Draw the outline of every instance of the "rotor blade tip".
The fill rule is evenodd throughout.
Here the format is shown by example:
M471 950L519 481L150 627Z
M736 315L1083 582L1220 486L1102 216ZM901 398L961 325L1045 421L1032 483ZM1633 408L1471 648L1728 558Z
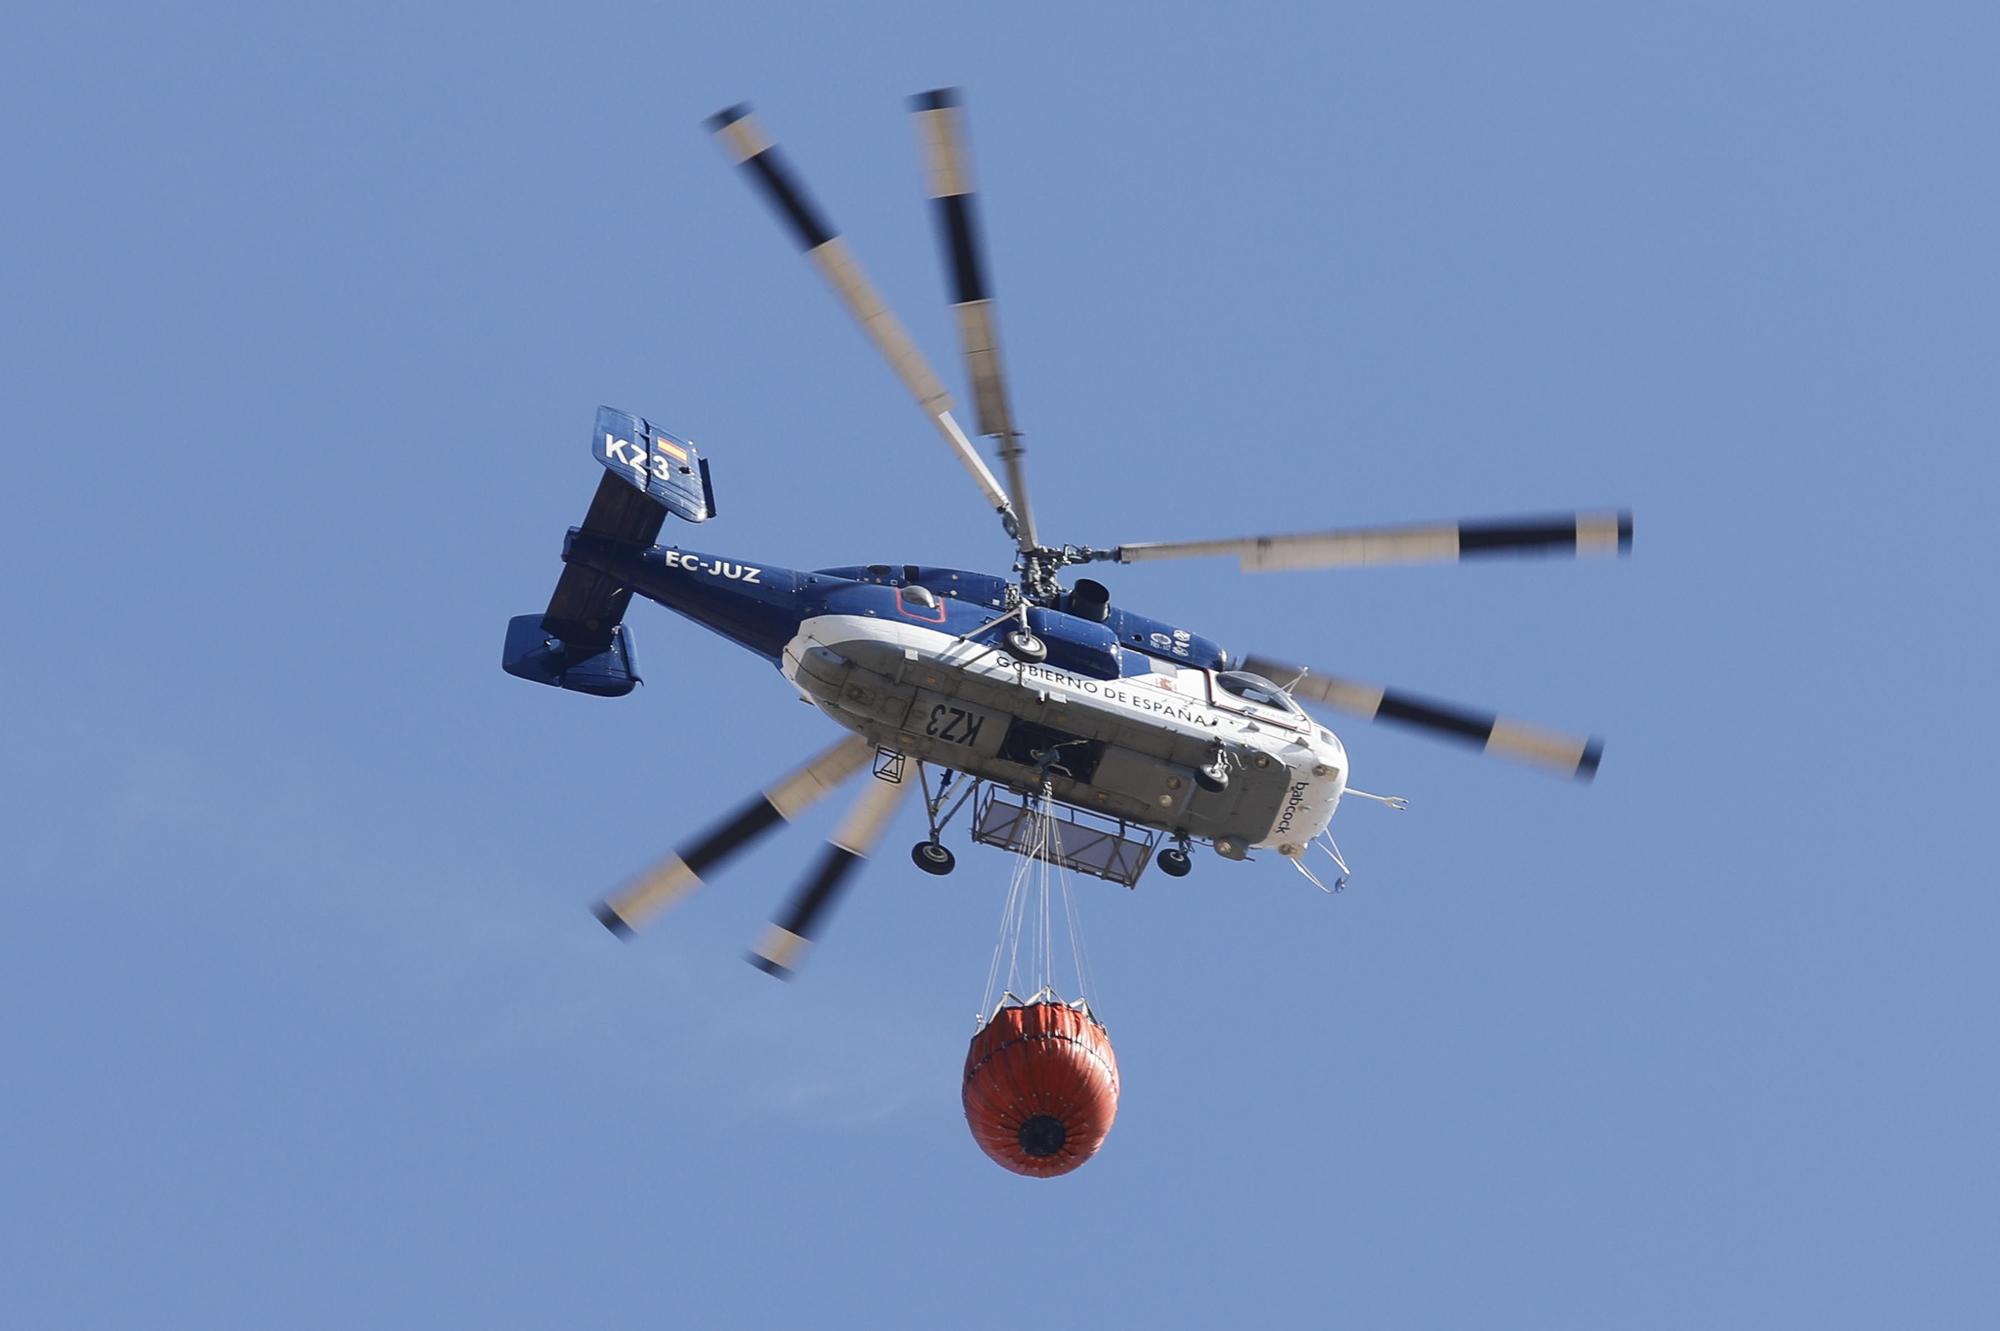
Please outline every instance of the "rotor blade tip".
M752 109L748 103L737 103L709 116L705 123L711 131L718 132L751 115Z
M795 971L754 951L746 954L745 959L756 968L765 973L782 980L789 981L795 978Z
M1586 745L1575 774L1575 780L1587 784L1593 781L1600 765L1603 748L1603 740L1592 736Z
M954 87L945 87L916 94L909 99L912 111L925 111L942 109L961 105L961 89Z
M1621 510L1618 515L1618 547L1621 554L1629 552L1632 543L1633 533L1633 516L1631 510Z
M600 902L593 909L593 914L612 934L624 940L630 940L634 935L633 929L608 903Z

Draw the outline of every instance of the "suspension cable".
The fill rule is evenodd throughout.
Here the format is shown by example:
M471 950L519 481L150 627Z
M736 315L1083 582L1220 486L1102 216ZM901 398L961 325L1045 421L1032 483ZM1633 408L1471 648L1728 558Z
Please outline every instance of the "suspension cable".
M977 1020L982 1026L1006 999L1033 1003L1045 998L1058 999L1057 894L1075 982L1075 999L1089 1009L1089 968L1080 921L1064 854L1051 786L1046 781L1039 793L1024 800L1021 816L1008 840L1016 858ZM1003 984L1001 961L1006 958ZM1027 956L1022 957L1024 934Z

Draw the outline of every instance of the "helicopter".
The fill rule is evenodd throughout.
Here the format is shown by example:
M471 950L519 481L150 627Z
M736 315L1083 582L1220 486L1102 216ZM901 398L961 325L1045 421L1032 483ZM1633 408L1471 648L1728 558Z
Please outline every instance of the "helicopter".
M561 573L546 611L510 620L501 664L509 674L587 695L625 696L641 681L626 608L637 593L771 662L797 694L848 732L594 908L599 921L621 937L689 893L730 857L869 768L860 795L749 959L779 977L792 976L857 867L873 853L903 798L919 787L929 832L910 852L920 870L945 875L956 865L942 833L967 807L972 841L1025 856L1025 829L1052 814L1060 820L1055 852L1066 866L1131 887L1151 863L1172 877L1189 874L1196 844L1234 862L1269 849L1325 889L1305 859L1317 843L1348 873L1327 829L1344 795L1404 803L1350 788L1346 748L1307 706L1399 725L1588 782L1601 764L1602 742L1253 654L1237 657L1214 640L1114 601L1104 582L1063 573L1086 565L1233 555L1245 572L1451 562L1515 555L1622 556L1630 551L1633 518L1627 509L1101 547L1051 542L1036 522L1003 363L958 90L942 88L910 99L980 435L996 442L1004 486L954 417L952 397L748 106L732 106L707 121L728 157L743 170L936 429L1015 547L1010 575L917 564L867 564L800 570L657 543L667 517L703 524L717 514L709 460L695 444L631 413L599 407L591 447L604 472L582 523L564 538Z

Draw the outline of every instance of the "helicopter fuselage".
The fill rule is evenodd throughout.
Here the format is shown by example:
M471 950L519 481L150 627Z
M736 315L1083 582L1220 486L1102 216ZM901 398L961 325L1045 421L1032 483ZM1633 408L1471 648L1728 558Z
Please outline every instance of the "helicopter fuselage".
M669 547L637 548L572 530L564 561L592 569L772 661L801 696L836 722L882 747L1024 794L1046 784L1064 804L1212 844L1229 859L1263 847L1296 859L1327 825L1345 789L1349 762L1338 737L1306 716L1281 690L1245 686L1225 650L1211 640L1121 607L1079 602L1017 609L1010 580L999 575L925 566L870 565L803 571ZM1008 652L1003 633L1024 619L1047 652L1039 662Z

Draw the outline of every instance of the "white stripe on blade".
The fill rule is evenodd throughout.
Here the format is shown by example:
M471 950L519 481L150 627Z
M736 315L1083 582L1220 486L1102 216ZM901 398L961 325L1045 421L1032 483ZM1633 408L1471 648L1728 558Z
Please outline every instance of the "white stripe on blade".
M770 924L754 948L755 954L776 966L788 970L795 969L795 962L810 946L809 940L775 924Z
M830 839L833 845L858 857L867 858L885 830L911 782L891 783L879 780L871 780Z
M1577 522L1576 552L1580 556L1616 556L1620 550L1620 515L1616 513L1579 515Z
M700 880L677 853L670 856L605 904L630 928L636 928L647 919L683 898L700 885Z
M1484 750L1550 768L1566 775L1575 775L1582 764L1588 744L1587 738L1575 737L1504 719L1497 719Z
M972 193L969 167L961 150L956 117L961 114L958 107L943 107L914 112L924 165L926 197L930 199Z
M866 763L873 750L873 744L859 736L849 736L816 757L803 767L766 789L765 797L784 819L790 821L800 812L823 798Z
M772 146L772 141L757 122L754 115L746 115L714 132L730 155L732 165L740 165Z
M836 236L806 254L809 260L817 267L923 409L932 414L948 411L953 405L948 391L870 282L841 237Z

